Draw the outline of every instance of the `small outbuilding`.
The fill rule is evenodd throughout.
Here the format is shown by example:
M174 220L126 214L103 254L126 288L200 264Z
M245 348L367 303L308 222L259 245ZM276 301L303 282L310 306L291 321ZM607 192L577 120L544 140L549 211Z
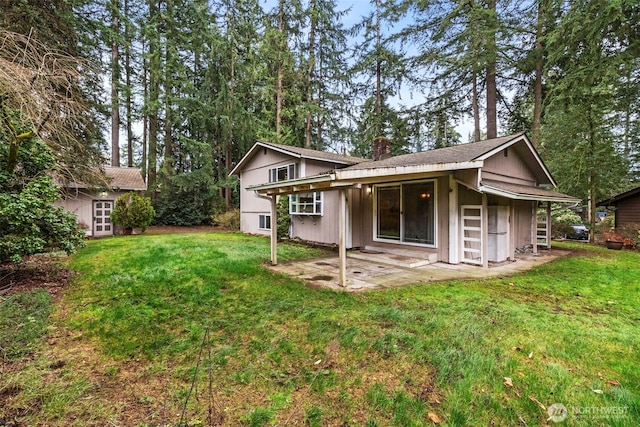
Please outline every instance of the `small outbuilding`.
M139 169L119 167L103 166L109 185L103 188L93 188L81 182L56 180L58 185L62 188L63 198L54 204L76 214L79 223L85 230L86 235L97 237L114 235L116 231L111 221L110 216L117 198L124 193L131 191L141 192L146 191L147 187L143 179Z
M615 196L610 199L599 202L596 206L605 207L610 207L615 208L615 227L617 228L636 225L640 224L640 187L638 187Z

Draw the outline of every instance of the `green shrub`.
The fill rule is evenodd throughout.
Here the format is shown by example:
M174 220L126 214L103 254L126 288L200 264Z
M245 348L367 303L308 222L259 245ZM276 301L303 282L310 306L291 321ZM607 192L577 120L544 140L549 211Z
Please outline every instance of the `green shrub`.
M574 225L582 224L583 222L579 215L567 208L556 210L557 211L552 211L551 222L552 237L562 237L573 234L574 231L572 227Z
M240 230L240 213L239 209L233 209L226 212L219 213L213 216L213 224L230 230Z
M213 208L220 200L211 177L202 169L169 177L166 181L160 198L153 201L157 214L154 222L161 225L190 226L200 225L209 222L212 218Z
M36 137L26 138L20 142L14 162L8 162L10 147L8 140L0 133L0 263L9 260L16 263L22 262L22 257L48 251L63 250L68 253L74 252L76 248L82 246L85 233L78 227L76 216L59 207L52 204L61 197L59 191L54 184L49 174L55 167L53 155L44 142Z
M121 196L117 199L113 210L110 216L112 221L118 226L122 228L141 228L143 233L153 220L155 213L154 209L149 198L142 197L132 191Z

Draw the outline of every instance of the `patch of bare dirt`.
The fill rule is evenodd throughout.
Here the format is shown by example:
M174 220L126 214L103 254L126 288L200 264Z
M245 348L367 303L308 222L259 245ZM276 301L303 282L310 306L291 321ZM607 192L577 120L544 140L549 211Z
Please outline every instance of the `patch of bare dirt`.
M0 296L7 296L15 293L28 291L35 289L45 289L54 299L59 293L59 292L71 282L76 273L60 266L62 258L49 256L28 257L22 264L0 264Z

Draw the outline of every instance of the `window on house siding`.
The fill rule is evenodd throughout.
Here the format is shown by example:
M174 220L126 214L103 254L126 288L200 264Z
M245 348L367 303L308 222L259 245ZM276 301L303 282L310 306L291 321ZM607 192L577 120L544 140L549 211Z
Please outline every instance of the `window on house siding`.
M290 214L295 215L322 215L323 211L323 201L322 192L315 192L311 193L305 193L295 194L290 196Z
M283 181L296 178L296 165L294 164L287 165L269 169L269 182L276 182Z
M271 215L260 214L259 217L259 229L266 230L271 230Z

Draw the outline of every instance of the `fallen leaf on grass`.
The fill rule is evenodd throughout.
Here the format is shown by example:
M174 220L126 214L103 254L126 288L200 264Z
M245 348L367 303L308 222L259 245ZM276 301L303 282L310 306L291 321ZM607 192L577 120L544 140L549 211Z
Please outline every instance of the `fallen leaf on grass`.
M538 401L534 395L530 395L529 398L532 401L538 405L541 409L546 410L546 408L542 403Z
M504 377L504 385L508 387L513 387L513 385L512 378L506 377Z
M615 386L621 386L621 383L619 381L615 380L607 380L607 384L608 383Z
M592 391L597 394L602 394L604 393L603 390L597 389L593 389Z
M428 412L428 417L434 424L438 424L441 422L439 418L436 414L432 412Z
M317 360L314 364L315 365L317 365L321 363L322 361L322 359Z

